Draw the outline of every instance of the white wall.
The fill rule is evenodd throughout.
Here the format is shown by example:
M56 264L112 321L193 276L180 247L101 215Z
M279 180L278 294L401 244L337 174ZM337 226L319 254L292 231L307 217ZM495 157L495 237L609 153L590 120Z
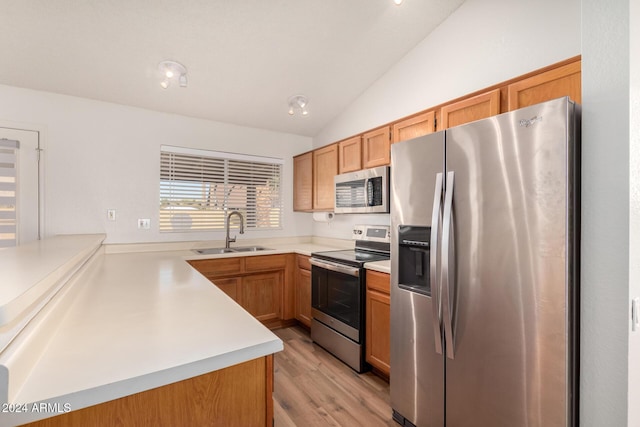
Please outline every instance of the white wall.
M314 148L325 145L466 94L568 58L580 54L580 0L545 0L534 2L520 0L467 0L450 17L419 44L313 139Z
M45 235L85 233L107 233L107 242L114 243L224 239L224 233L158 233L157 228L159 200L159 146L165 144L285 158L283 171L285 185L283 193L285 205L282 230L274 231L247 232L243 238L256 238L278 236L311 235L312 229L309 214L292 213L292 156L311 149L311 138L162 113L114 104L0 85L0 121L8 122L20 122L43 129L45 172ZM151 230L137 230L137 218L151 218ZM106 218L107 209L117 209L117 221L109 222Z
M609 0L582 0L582 91L583 95L582 136L582 190L581 343L581 426L638 426L629 423L628 412L629 323L629 282L630 206L629 193L630 189L629 54L629 1Z
M640 158L640 1L630 0L630 44L629 48L630 58L630 113L630 212L629 285L629 300L635 297L640 297ZM640 330L630 333L629 339L628 382L629 395L628 400L629 415L628 426L640 426L640 373Z
M364 93L347 109L313 139L314 148L334 142L464 95L580 54L580 0L544 0L533 3L521 0L467 0L462 6ZM350 235L351 228L357 223L389 224L389 215L339 215L331 225L314 224L314 235L343 238Z

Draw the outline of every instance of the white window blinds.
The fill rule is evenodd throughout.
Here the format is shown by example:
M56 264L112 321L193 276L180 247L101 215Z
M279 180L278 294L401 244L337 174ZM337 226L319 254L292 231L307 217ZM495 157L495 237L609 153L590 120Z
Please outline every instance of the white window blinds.
M17 202L17 151L19 147L19 142L14 140L0 139L0 247L6 247L15 246L17 241L17 214L16 210Z
M282 159L269 158L203 150L199 150L168 146L161 146L160 171L160 207L159 226L161 232L224 230L226 215L233 210L241 211L245 219L245 226L249 229L275 229L281 227L282 209L281 183Z

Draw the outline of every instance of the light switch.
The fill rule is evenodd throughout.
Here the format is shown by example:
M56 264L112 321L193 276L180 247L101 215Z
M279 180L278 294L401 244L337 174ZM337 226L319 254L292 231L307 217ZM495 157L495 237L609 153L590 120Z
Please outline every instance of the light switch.
M141 229L150 229L150 219L138 219L138 228Z
M109 221L115 221L116 219L116 210L114 209L108 209L107 212L107 217Z

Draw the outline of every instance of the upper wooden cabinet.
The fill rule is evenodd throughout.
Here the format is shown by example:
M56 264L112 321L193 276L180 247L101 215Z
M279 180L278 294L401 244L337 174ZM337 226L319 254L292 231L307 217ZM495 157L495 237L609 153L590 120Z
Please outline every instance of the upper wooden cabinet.
M431 133L435 131L435 111L429 111L401 121L394 124L393 127L393 134L392 143L395 143L411 139Z
M440 111L440 122L438 125L438 130L446 129L455 126L478 120L496 115L500 113L500 89L497 89L484 93L443 106Z
M339 153L339 173L343 173L355 171L362 169L362 150L361 137L357 136L338 143Z
M377 128L358 136L294 157L294 211L315 211L330 210L334 208L334 190L333 177L337 174L390 164L391 144L425 135L432 132L493 116L502 113L568 95L576 103L581 103L581 58L577 56L506 81L469 95L456 101L431 106L427 110L394 122L389 125Z
M577 61L530 77L508 85L508 107L509 111L546 101L565 96L569 96L574 102L581 103L581 61Z
M385 126L366 133L362 137L362 151L363 155L362 160L362 167L366 169L379 166L390 165L390 126Z
M293 172L294 185L293 196L293 207L294 211L309 211L313 209L313 152L309 152L304 154L294 157Z
M334 177L338 172L338 144L332 144L313 151L313 210L334 210Z

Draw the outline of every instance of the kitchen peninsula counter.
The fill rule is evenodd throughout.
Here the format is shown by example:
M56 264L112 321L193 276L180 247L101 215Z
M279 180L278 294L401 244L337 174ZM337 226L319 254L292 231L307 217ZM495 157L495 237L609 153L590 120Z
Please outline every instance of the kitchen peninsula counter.
M19 329L4 350L0 350L0 403L7 405L0 417L0 427L18 425L78 410L201 376L271 355L283 349L282 341L185 261L189 260L289 253L308 255L312 252L348 248L353 242L328 239L271 239L266 245L270 250L216 255L200 255L192 249L219 246L202 242L158 243L123 245L103 245L104 235L58 236L18 248L5 249L1 257L13 260L2 275L6 278L18 277L26 280L20 285L28 289L27 278L50 276L66 282L49 288L39 298L41 306L33 305L20 316L30 316L28 321L17 319L0 328L5 337L14 330ZM65 258L60 256L60 247L66 248ZM242 244L262 243L246 240Z
M340 248L326 243L288 242L270 245L272 250L249 254L245 253L203 256L186 249L135 251L115 250L107 245L91 249L96 252L83 265L55 294L0 354L0 404L6 404L0 420L0 426L12 426L58 415L199 376L270 355L283 349L281 340L189 265L185 260L234 256L266 255L281 252L295 252L307 255L314 251ZM36 267L54 254L35 250L29 256L29 262L18 263L14 268ZM78 235L78 252L86 251L88 242ZM46 407L47 411L33 410Z

